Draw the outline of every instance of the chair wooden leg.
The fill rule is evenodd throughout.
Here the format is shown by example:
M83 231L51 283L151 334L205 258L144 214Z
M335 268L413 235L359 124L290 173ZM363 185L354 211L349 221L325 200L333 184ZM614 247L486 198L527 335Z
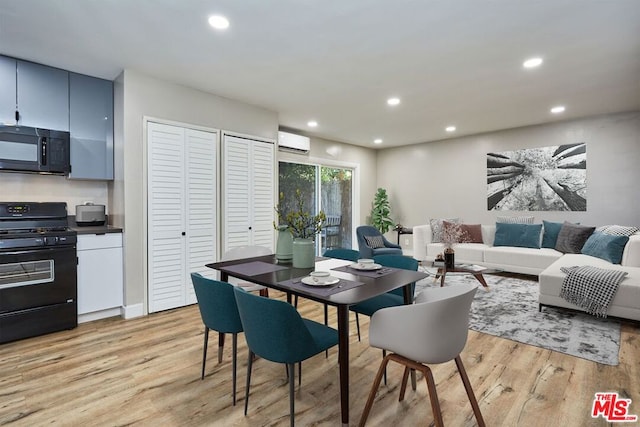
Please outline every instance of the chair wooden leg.
M392 355L384 357L379 368L375 378L371 389L364 409L359 423L359 427L364 427L367 419L372 408L377 390L378 390L383 374L390 359Z
M404 398L408 381L408 378L410 370L409 368L405 366L405 369L404 369L402 381L400 389L399 401L402 401Z
M431 370L427 367L423 365L425 369L420 369L423 373L426 380L433 414L436 427L444 427L441 410L438 399L436 390L435 383Z
M294 377L295 373L295 363L290 363L292 364L287 364L289 375L289 389L290 411L290 427L294 427L295 421L294 423L295 410L294 406L295 390L295 381Z
M459 355L455 359L456 364L460 375L462 380L470 402L473 409L474 414L478 423L479 427L485 427L485 423L483 418L478 404L474 393L461 359Z
M223 351L224 346L225 334L220 332L219 331L218 350L218 363L222 363Z
M247 416L250 385L251 374L252 368L253 354L250 350L248 353L247 374L246 382L245 395L245 399L244 414L246 417L246 414Z
M265 297L269 298L268 288L264 288L259 290L259 295Z
M357 327L358 341L360 342L361 340L360 329L358 313L354 313L356 314L356 323Z
M237 369L237 333L233 333L232 336L232 382L233 406L237 405L236 404L236 391Z
M327 327L328 325L328 305L326 304L324 304L324 323ZM328 358L328 350L329 349L325 350L325 357Z
M204 379L205 373L205 369L207 352L208 342L209 332L209 328L205 326L204 335L204 342L203 355L202 366L201 379Z
M384 376L383 374L384 382L385 387L387 384L387 372L385 367ZM383 358L386 357L386 351L384 348L382 351Z

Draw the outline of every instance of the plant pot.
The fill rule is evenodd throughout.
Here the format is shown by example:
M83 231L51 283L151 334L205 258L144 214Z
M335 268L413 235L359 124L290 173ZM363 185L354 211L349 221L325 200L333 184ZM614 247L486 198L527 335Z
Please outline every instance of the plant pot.
M449 247L444 249L444 254L445 268L454 268L455 264L455 253L453 249L454 248Z
M287 263L292 261L293 253L293 237L287 226L278 226L278 233L276 245L276 251L275 256L278 261L281 262Z
M315 265L315 246L313 240L300 238L295 238L293 241L293 268L313 268Z

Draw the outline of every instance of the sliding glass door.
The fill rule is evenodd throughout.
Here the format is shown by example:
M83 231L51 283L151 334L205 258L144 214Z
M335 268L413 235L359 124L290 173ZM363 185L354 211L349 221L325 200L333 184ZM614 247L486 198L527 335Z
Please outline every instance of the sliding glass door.
M306 207L311 213L316 214L322 209L327 218L323 230L316 240L316 249L318 254L322 254L325 250L335 248L353 248L353 242L353 178L353 169L347 168L286 162L280 161L279 166L279 192L282 196L281 205L285 213L293 209L295 201L295 190L300 190Z

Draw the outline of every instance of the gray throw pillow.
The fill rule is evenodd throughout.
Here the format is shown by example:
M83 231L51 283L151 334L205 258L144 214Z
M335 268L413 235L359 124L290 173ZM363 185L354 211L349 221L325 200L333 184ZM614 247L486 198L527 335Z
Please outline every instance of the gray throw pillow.
M364 238L367 243L367 245L373 249L385 247L384 242L382 236L364 236Z
M580 253L585 243L594 231L596 227L591 227L574 224L565 221L562 226L558 235L555 248L558 251L564 253Z

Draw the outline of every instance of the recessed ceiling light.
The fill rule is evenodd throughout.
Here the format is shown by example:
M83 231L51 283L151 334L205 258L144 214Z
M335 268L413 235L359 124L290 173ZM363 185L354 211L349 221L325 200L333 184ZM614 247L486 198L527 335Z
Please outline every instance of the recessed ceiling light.
M550 112L554 114L558 114L563 112L565 111L565 107L563 106L556 106L552 108L551 107Z
M396 97L392 97L387 100L387 104L391 106L395 106L399 104L400 104L400 99Z
M456 128L455 126L449 126L444 129L448 132L453 132L457 129Z
M384 141L382 139L378 138L373 141L375 145L376 144L380 144Z
M527 59L523 64L524 69L525 68L533 68L537 67L541 65L543 61L542 58L538 57L534 57L534 58Z
M213 15L208 18L209 25L216 29L221 29L219 30L225 29L229 27L229 22L227 18L221 15Z
M308 121L307 124L310 127L317 127L318 125L317 121L311 120L312 121Z

